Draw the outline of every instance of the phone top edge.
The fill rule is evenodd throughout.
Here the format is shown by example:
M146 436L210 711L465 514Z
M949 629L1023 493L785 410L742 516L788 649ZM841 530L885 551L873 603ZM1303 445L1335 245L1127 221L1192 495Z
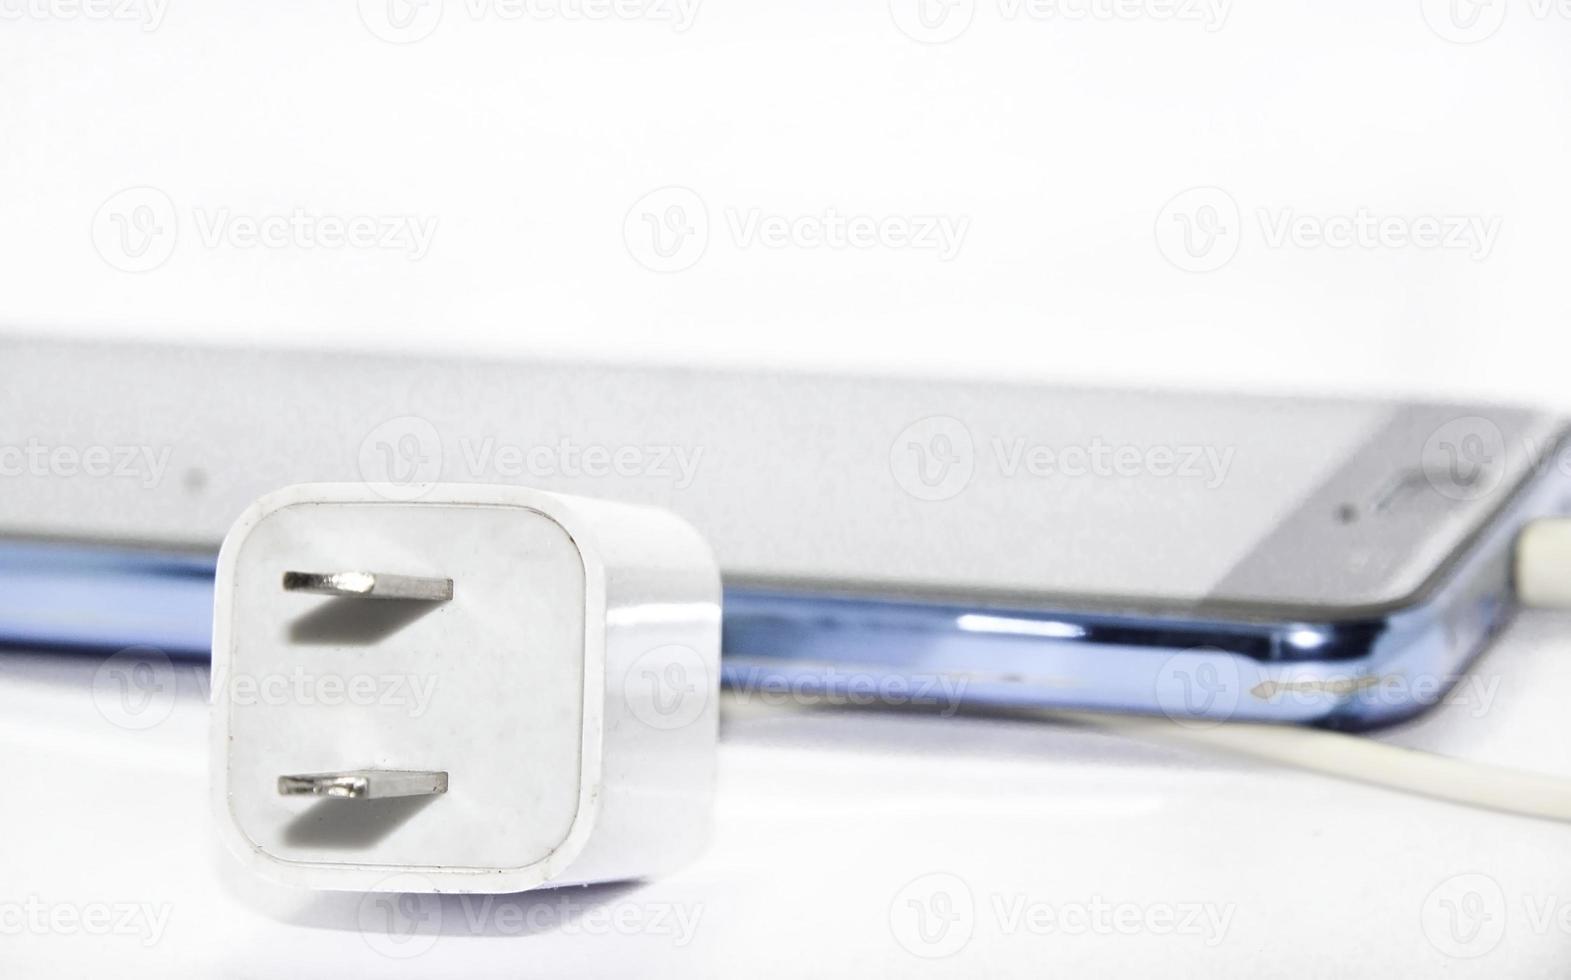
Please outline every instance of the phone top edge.
M634 361L601 356L550 351L467 349L434 352L418 348L395 349L347 344L294 341L277 344L225 344L206 339L123 340L114 330L62 337L0 321L0 353L9 348L70 354L77 351L101 354L107 348L156 359L261 358L402 369L416 363L441 367L486 370L544 368L631 376L653 374L768 382L842 384L907 387L915 383L969 388L981 385L1017 393L1034 389L1082 395L1116 395L1137 392L1181 399L1234 400L1246 403L1359 404L1374 406L1444 406L1450 403L1422 393L1386 395L1303 386L1260 385L1196 386L1161 381L1093 382L1071 375L1017 375L1001 377L966 372L884 371L805 364L787 364L765 368L744 362L719 361L694 364L679 358ZM1533 410L1532 402L1492 400L1469 403L1468 408L1485 412ZM5 359L0 357L0 379Z

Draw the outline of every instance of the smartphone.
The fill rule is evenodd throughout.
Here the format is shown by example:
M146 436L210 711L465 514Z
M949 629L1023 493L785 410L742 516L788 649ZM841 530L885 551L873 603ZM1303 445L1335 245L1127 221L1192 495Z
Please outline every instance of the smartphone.
M963 702L1166 713L1187 720L1251 719L1358 728L1398 721L1436 703L1512 614L1511 546L1524 521L1571 511L1571 470L1560 420L1527 408L801 374L60 341L0 336L0 639L16 645L107 648L146 644L174 654L206 654L213 557L227 527L252 499L291 482L367 481L394 499L416 499L429 481L511 483L670 507L710 539L725 578L725 680L762 696L795 694L956 706Z

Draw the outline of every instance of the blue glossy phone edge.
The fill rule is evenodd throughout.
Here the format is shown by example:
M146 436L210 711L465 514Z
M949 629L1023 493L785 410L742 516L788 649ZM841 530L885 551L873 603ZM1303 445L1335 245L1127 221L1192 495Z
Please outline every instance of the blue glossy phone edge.
M758 588L725 588L722 680L746 697L783 700L802 697L955 710L968 705L1158 713L1185 720L1240 720L1309 723L1349 729L1369 728L1405 719L1449 696L1461 674L1513 614L1511 555L1516 532L1526 520L1571 509L1567 482L1541 473L1530 479L1451 565L1443 581L1418 604L1371 618L1342 622L1258 621L933 602ZM145 645L175 657L209 656L215 557L53 541L0 540L0 647L100 651Z

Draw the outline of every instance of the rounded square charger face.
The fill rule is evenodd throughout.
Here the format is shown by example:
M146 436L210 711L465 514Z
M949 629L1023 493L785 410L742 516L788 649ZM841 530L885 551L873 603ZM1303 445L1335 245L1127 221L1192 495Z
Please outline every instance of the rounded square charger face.
M314 865L491 871L518 870L544 861L568 841L579 816L584 760L585 565L576 543L556 521L526 506L384 502L296 502L264 514L237 545L226 596L231 612L228 651L214 650L215 697L227 712L224 783L233 823L251 848L277 861ZM383 799L344 799L279 794L278 777L365 769L417 770L448 773L446 793ZM332 596L283 589L285 572L352 572L452 579L454 596L447 602Z

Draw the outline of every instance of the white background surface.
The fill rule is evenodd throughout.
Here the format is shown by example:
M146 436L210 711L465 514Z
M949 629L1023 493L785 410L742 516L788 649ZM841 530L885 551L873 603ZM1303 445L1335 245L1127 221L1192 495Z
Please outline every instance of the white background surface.
M887 2L768 4L704 0L689 30L650 20L502 19L495 0L449 0L429 37L400 46L377 39L350 3L170 3L158 26L57 17L7 21L0 45L0 263L6 285L0 320L16 325L224 340L581 352L600 357L766 362L1278 387L1557 393L1570 295L1565 290L1571 17L1536 15L1535 0L1493 0L1478 23L1499 29L1473 45L1439 37L1449 1L1229 3L1220 30L1192 21L1004 17L1012 0L954 0L971 26L948 44L920 44L898 30ZM1501 218L1497 242L1485 261L1451 249L1270 247L1257 212L1331 220L1365 208L1378 217ZM730 228L753 214L797 218L827 211L885 219L932 214L970 221L958 255L946 263L929 250L797 248L738 243ZM204 235L219 218L291 216L297 208L316 216L437 219L436 237L420 262L399 250L208 246ZM689 270L658 275L632 258L623 223L644 195L672 184L693 189L708 206L708 249ZM1185 273L1165 259L1154 234L1165 205L1185 189L1221 187L1240 208L1234 259L1211 273ZM93 233L114 236L112 197L134 187L153 187L169 199L167 259L153 272L127 274L100 258Z
M205 673L192 669L159 670L138 713L125 712L114 677L91 658L8 655L0 661L0 739L13 787L0 801L9 931L0 937L0 960L9 975L228 976L879 976L1393 976L1562 977L1571 954L1571 848L1564 825L1481 812L1241 759L1037 722L724 702L716 840L701 863L661 881L486 898L403 898L390 940L379 897L283 891L256 883L219 847L207 815ZM1430 719L1383 737L1398 743L1571 776L1564 753L1571 615L1529 614ZM17 919L17 915L79 916L135 908L124 933L88 934L76 919ZM1193 907L1226 922L1164 935L1139 923L1178 925ZM953 914L921 931L912 899ZM1098 901L1137 919L1079 920ZM1071 916L1058 926L1015 914Z
M1526 0L1484 2L1471 32L1455 27L1445 3L1228 3L1223 20L1158 19L1154 1L1125 17L1036 17L1005 2L959 0L944 27L969 26L946 44L912 39L913 6L868 2L702 3L686 31L654 18L571 20L449 2L428 37L403 45L378 39L380 4L130 4L131 21L97 20L68 5L2 0L0 32L0 323L28 329L250 343L581 353L601 358L753 363L1259 388L1513 398L1565 407L1571 67L1571 16ZM1027 722L726 705L718 839L704 863L660 883L543 896L441 906L442 937L410 962L386 957L361 931L358 897L280 895L234 879L207 832L200 685L191 674L162 724L131 733L105 719L90 659L11 657L0 661L0 723L10 787L0 797L0 901L69 910L143 902L169 912L162 939L26 928L0 933L0 965L10 974L204 974L757 975L1397 975L1562 976L1571 957L1571 846L1563 827L1447 806L1292 772ZM1544 770L1562 769L1571 619L1532 615L1478 669L1497 696L1454 705L1391 738ZM894 224L938 215L967 230L950 259L921 248L769 247L743 234L751 219L821 217L829 210ZM1234 911L1224 936L1041 932L1009 923L1011 909L1073 909L1100 900L1151 912L1192 902ZM1423 218L1496 227L1489 250L1270 242L1269 231L1289 213L1321 228L1361 209L1406 228ZM238 227L298 211L324 218L436 221L428 251L247 245ZM904 902L939 886L974 903L943 940L970 939L953 957L926 959ZM675 202L708 221L667 273L643 230ZM1220 206L1216 245L1187 258L1175 234ZM119 244L120 221L154 230L138 259ZM700 919L687 943L648 924L682 914Z

